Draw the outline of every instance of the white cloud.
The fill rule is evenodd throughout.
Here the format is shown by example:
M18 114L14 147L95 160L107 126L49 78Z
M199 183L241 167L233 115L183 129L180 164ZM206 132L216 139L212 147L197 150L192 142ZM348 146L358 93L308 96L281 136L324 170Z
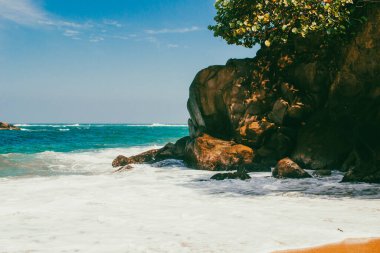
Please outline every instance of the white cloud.
M47 23L51 22L45 12L39 8L29 0L0 0L0 19L13 22L22 25L34 26L43 23Z
M145 32L148 34L160 34L177 33L182 33L195 32L201 30L200 28L196 26L193 26L189 28L184 28L170 29L166 28L158 30L146 30Z
M109 26L113 26L119 28L123 27L123 25L117 21L115 20L104 20L103 23L104 24Z
M79 35L80 33L79 31L71 30L65 30L63 34L64 36L71 37L75 37Z

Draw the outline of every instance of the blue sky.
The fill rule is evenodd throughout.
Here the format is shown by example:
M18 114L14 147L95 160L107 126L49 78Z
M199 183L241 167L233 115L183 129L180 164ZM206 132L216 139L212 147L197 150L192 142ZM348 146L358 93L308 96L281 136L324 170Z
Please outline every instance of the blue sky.
M188 117L186 102L188 95L188 88L197 72L210 65L223 64L230 58L238 58L253 57L257 50L227 45L223 40L213 37L207 26L213 23L214 9L214 0L0 0L0 121L17 122L31 122L148 123L152 122L169 123L185 123Z

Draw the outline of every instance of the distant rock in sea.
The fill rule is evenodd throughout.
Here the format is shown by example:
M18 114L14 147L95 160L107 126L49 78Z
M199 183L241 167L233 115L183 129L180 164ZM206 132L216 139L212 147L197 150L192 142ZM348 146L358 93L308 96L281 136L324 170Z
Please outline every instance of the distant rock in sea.
M0 130L21 130L20 128L11 124L3 122L0 122Z

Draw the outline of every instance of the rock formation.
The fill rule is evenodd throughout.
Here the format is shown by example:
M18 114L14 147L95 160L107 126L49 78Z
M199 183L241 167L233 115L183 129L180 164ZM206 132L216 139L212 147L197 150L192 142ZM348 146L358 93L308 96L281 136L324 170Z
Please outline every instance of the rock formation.
M20 128L8 123L2 122L0 122L0 130L21 130Z
M380 4L374 4L364 10L367 20L346 43L322 45L317 38L297 40L283 48L261 48L254 59L229 60L225 66L211 66L199 72L190 87L190 94L188 102L190 137L181 141L177 153L171 151L176 145L171 144L163 150L151 151L147 161L137 159L137 162L149 162L169 157L183 159L192 167L211 170L228 170L243 166L249 169L262 165L269 171L271 166L275 166L279 160L288 157L302 168L316 170L341 170L347 172L344 181L380 182ZM133 162L137 157L127 158L121 166Z

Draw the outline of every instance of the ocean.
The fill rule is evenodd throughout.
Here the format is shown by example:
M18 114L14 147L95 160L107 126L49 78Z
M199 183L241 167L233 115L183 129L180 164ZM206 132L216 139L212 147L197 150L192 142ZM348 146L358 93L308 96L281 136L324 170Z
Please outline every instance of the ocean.
M334 171L330 177L293 180L280 180L271 177L269 172L250 173L252 179L244 181L233 180L219 181L209 180L213 172L188 169L181 161L169 160L149 165L134 165L132 170L121 173L113 173L111 162L118 154L129 156L173 142L189 133L186 125L143 124L139 125L123 124L19 124L23 131L0 131L0 252L208 252L269 252L276 250L311 246L338 241L348 238L380 237L380 184L339 183L343 176L342 172Z

